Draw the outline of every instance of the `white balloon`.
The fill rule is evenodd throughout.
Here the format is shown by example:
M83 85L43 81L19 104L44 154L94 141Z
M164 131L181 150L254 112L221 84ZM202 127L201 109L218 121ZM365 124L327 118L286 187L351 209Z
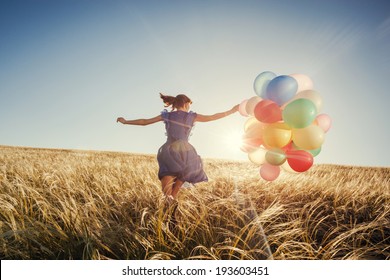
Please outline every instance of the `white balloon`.
M294 79L297 81L298 85L297 93L298 92L306 90L310 90L313 89L313 83L311 79L307 76L303 74L292 74L288 76L295 78Z
M265 163L266 161L265 157L267 150L262 147L260 147L258 148L252 152L248 154L248 157L251 162L259 166Z

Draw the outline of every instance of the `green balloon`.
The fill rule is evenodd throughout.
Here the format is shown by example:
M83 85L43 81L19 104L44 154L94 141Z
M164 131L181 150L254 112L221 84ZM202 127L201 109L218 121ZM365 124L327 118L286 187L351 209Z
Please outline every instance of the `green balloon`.
M282 165L286 160L286 156L284 151L280 149L276 148L274 149L268 150L265 156L266 161L270 164L273 165L277 165L275 166Z
M318 148L313 150L309 150L308 152L310 152L313 156L314 157L318 155L321 151L321 147Z
M315 119L317 114L317 110L315 104L310 100L305 98L301 98L295 100L288 104L286 106L282 113L283 121L289 126L293 128L304 128L312 124Z

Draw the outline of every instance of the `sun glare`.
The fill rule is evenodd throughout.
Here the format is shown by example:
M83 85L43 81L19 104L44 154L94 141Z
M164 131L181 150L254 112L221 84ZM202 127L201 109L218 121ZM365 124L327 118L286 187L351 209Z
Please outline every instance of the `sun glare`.
M227 132L225 137L224 138L224 144L230 152L241 152L240 148L242 145L242 136L243 134L241 130L229 130L231 131Z

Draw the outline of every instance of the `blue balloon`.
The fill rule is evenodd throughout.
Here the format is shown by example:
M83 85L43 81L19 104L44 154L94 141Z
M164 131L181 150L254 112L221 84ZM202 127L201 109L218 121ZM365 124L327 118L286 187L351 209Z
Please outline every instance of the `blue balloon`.
M254 83L254 90L257 96L261 97L264 99L266 95L266 89L270 81L276 77L276 74L272 72L268 71L266 71L261 73L255 78Z
M270 81L267 87L266 92L266 99L270 99L276 103L280 106L282 105L293 98L296 93L298 88L298 84L296 80L293 78L289 76L285 75L281 75L276 77Z

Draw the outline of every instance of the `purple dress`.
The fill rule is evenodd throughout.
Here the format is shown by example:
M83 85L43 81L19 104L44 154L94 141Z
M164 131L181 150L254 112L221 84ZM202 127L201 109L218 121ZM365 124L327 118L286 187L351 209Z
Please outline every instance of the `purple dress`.
M157 158L159 166L159 171L158 175L159 179L165 176L174 176L183 182L196 183L208 180L207 176L204 171L202 161L195 149L188 141L189 136L195 119L197 114L193 112L176 111L170 112L164 110L161 115L166 127L167 140L165 144L161 146L158 151Z

